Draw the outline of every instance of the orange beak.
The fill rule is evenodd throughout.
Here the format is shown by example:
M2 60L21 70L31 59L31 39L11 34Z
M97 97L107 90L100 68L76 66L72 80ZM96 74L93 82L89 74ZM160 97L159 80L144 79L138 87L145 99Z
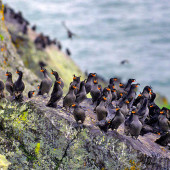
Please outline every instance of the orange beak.
M116 86L112 86L113 90L115 87Z
M38 90L40 87L41 86L37 86Z
M160 110L160 114L163 114L165 112L161 111Z
M99 90L102 88L98 87Z
M138 96L142 96L140 93Z
M50 73L53 74L53 72Z
M93 74L91 75L94 77L97 75Z
M118 109L120 108L116 108L116 111L120 110Z
M5 76L9 76L9 74L5 74Z
M75 107L77 105L73 104L72 107Z
M135 112L137 111L132 111L133 114L137 113Z
M34 95L35 93L36 92L31 93Z
M17 75L19 72L20 71L16 71Z
M61 81L57 81L58 84L61 84Z
M119 85L120 87L124 85L120 83Z
M115 81L117 81L117 78L112 79Z
M149 93L152 95L152 94L151 90Z
M112 122L108 121L109 124Z
M121 96L124 94L120 93L120 97Z
M94 79L94 83L97 83L96 79L95 81Z
M108 99L104 97L102 98L106 101Z
M135 86L138 87L138 85Z
M153 106L154 105L149 106L152 108Z
M151 88L149 88L148 89L151 93Z
M5 65L6 63L5 59L4 61L3 61Z
M41 69L40 71L43 72L45 71Z
M110 88L107 88L107 91L110 91Z
M132 80L132 82L135 82L135 80Z
M74 75L73 80L76 80L76 77Z
M76 89L76 86L73 86L74 89Z
M130 101L126 101L127 105L129 102Z

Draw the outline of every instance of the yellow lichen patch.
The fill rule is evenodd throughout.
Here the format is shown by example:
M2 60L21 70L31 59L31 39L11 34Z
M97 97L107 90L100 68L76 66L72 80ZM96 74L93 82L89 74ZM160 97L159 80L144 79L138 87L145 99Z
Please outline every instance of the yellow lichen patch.
M27 121L28 112L22 112L24 113L20 116L20 120L25 121Z
M6 160L5 156L1 155L0 156L0 169L5 170L7 170L9 165L12 164Z
M36 155L38 155L40 150L40 143L37 143L35 150Z

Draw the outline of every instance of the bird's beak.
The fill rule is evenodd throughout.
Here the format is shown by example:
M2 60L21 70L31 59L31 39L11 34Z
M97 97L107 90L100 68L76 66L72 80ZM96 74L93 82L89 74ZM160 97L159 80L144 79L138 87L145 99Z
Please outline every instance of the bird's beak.
M131 81L134 82L135 82L135 78L134 80Z
M73 104L72 107L75 107L77 105Z
M39 71L44 72L44 70L42 69Z
M107 88L107 91L110 91L110 88Z
M137 95L141 97L142 95L141 94Z
M133 114L137 112L136 111L132 111Z
M127 105L129 102L130 101L126 101Z
M94 77L97 75L93 74L91 75Z
M120 108L116 108L116 111L120 110L118 109Z
M160 110L160 114L163 114L165 112L161 111Z
M58 84L61 84L61 81L57 81Z
M9 76L9 74L5 74L5 76Z
M20 71L16 71L17 75L19 72Z
M99 90L102 88L98 87Z
M76 86L73 86L74 89L76 89Z
M54 74L52 71L51 74Z
M154 105L150 105L151 109L153 106Z
M108 99L105 97L102 98L106 101Z
M35 93L36 92L31 93L34 95Z

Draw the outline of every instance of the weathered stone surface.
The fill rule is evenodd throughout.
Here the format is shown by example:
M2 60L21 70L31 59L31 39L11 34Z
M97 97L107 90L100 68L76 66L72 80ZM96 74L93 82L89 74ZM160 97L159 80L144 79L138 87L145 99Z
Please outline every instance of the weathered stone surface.
M21 165L25 169L29 168L40 169L44 167L47 169L92 169L123 169L133 167L141 169L152 169L156 167L160 169L167 169L170 164L169 157L170 159L170 153L167 148L158 145L153 141L159 136L152 134L148 134L136 140L124 135L122 131L123 127L119 128L118 132L110 131L106 133L101 132L98 127L95 126L95 115L91 110L92 108L88 101L83 103L88 107L86 114L87 118L83 127L77 127L72 114L66 112L61 106L62 100L60 103L58 109L48 108L44 105L47 103L48 98L39 97L37 96L23 104L10 104L5 102L0 104L1 110L0 114L1 128L1 137L0 144L4 146L0 150L11 163L11 168L18 169Z
M77 126L71 113L67 113L62 107L62 101L59 102L59 109L48 108L45 106L49 98L45 98L37 96L30 100L27 100L21 104L7 102L5 99L0 102L0 153L5 156L10 163L9 169L94 169L168 169L170 166L170 152L166 147L162 147L154 142L159 136L152 133L139 137L139 140L135 140L128 136L123 135L123 125L118 130L118 132L112 131L105 133L101 132L98 127L95 126L96 122L96 116L93 112L93 108L90 104L90 98L83 103L84 108L86 111L86 119L83 127L77 127ZM0 63L0 78L5 81L5 74L6 70L15 72L17 66L24 71L24 81L26 85L25 96L29 90L33 90L40 81L37 64L39 59L44 56L50 66L58 71L62 77L65 77L66 87L67 88L72 78L73 73L80 75L81 73L79 69L70 59L65 62L66 58L63 54L58 52L55 48L49 48L44 52L36 50L32 42L36 36L30 33L28 37L21 35L18 28L12 27L7 23L12 36L21 36L26 43L22 44L17 48L17 44L13 45L11 42L10 35L5 25L4 21L0 21L0 33L3 37L3 43L6 47L5 51L1 52ZM3 62L6 57L8 59L6 64ZM14 79L16 79L16 75L14 73Z

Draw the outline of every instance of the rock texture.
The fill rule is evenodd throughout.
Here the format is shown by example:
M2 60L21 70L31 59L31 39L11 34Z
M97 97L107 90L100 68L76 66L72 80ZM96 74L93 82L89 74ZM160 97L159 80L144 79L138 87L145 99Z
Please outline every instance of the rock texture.
M49 108L45 106L50 97L45 99L40 96L35 96L31 100L25 99L24 103L10 103L5 99L0 101L0 167L11 169L98 169L153 169L162 169L167 170L170 166L170 153L167 147L162 147L154 142L159 136L152 134L148 134L144 136L140 136L139 140L135 140L123 134L123 125L118 130L118 132L112 131L105 133L101 132L99 128L95 126L96 124L96 116L93 112L93 108L90 104L90 98L83 102L83 106L86 111L86 119L83 126L77 126L72 114L65 111L62 107L62 101L59 102L59 106L57 109ZM0 50L0 79L5 80L5 72L7 71L15 72L17 66L24 71L24 81L26 85L25 95L29 90L33 90L40 81L39 69L37 67L38 60L43 56L44 56L50 66L58 71L62 77L65 77L66 86L66 90L72 78L73 73L84 76L71 60L67 60L59 51L52 47L47 49L44 51L37 51L33 44L34 37L33 33L29 33L27 37L23 35L14 27L11 27L10 22L7 21L5 26L4 20L0 20L0 32L1 46L4 50ZM17 44L14 39L21 36L25 42ZM3 18L3 13L1 8L0 16ZM10 35L8 31L6 25L9 27ZM14 73L14 80L16 77Z

